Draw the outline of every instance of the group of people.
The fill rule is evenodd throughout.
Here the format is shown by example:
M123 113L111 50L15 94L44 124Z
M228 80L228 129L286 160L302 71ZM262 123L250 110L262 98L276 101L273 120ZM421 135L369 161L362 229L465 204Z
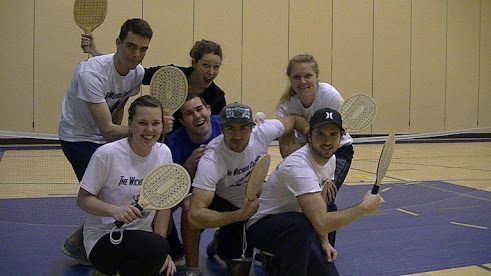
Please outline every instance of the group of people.
M338 111L344 99L332 85L320 82L318 65L311 55L303 54L291 58L286 69L290 85L279 101L276 118L256 121L249 106L238 103L226 104L225 94L214 82L222 63L222 52L219 44L206 40L197 41L190 52L192 63L191 67L179 67L186 75L189 85L189 95L182 107L172 116L164 116L160 102L148 95L138 97L128 108L128 125L121 125L125 105L129 98L137 94L141 84L149 84L151 77L159 67L143 68L141 64L152 38L152 29L145 20L136 18L125 21L116 40L116 53L103 54L96 49L93 36L83 34L81 43L93 57L77 65L62 103L59 134L63 152L71 164L80 183L76 204L88 214L84 224L65 240L62 250L68 255L108 275L172 275L176 273L176 266L185 265L185 275L202 275L199 266L199 245L201 232L208 228L219 228L207 250L208 255L217 255L224 260L231 275L249 275L254 248L273 254L273 273L280 275L338 275L334 262L337 254L334 248L335 231L363 215L376 211L382 202L381 196L367 193L359 205L338 212L334 200L349 170L353 156L352 138L343 129L341 116ZM175 162L182 165L193 179L190 194L181 204L181 243L172 217L172 210L140 210L134 206L138 199L141 182L151 170L161 165ZM278 139L283 160L264 184L258 199L249 200L245 195L248 178L258 159L267 152L270 143ZM120 244L112 244L109 236L115 221L124 222L125 237Z

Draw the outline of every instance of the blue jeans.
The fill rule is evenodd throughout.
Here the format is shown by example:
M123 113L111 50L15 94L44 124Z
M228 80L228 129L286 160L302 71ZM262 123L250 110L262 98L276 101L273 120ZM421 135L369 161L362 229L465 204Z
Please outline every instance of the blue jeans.
M84 174L90 160L93 154L102 144L100 144L89 142L70 142L61 140L61 147L65 156L71 164L74 171L79 182L80 182Z

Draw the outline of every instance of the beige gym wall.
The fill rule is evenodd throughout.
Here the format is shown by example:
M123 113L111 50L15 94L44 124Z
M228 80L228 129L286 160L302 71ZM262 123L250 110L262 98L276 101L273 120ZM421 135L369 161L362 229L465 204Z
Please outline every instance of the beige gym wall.
M195 41L205 38L219 42L223 47L224 58L217 84L225 91L228 102L239 101L251 105L254 111L264 111L269 117L273 117L278 98L288 85L285 70L289 57L304 52L312 53L320 65L320 80L332 83L346 98L355 93L365 93L374 97L378 106L378 114L373 126L361 133L407 133L430 132L491 126L491 1L485 0L249 0L109 0L108 14L103 24L94 31L98 48L105 52L113 52L120 25L129 17L144 17L154 29L154 35L143 66L151 66L167 64L190 65L189 51ZM0 110L0 130L56 134L61 101L76 63L88 57L79 48L81 31L73 21L73 1L59 0L44 1L26 0L20 1L6 0L0 2L0 25L5 32L0 57L4 65L0 70ZM143 88L143 93L148 93L148 88Z

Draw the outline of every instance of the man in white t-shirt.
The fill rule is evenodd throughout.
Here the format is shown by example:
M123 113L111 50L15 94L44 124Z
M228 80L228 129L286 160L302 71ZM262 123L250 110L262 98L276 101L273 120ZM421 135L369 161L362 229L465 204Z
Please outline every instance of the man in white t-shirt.
M328 240L328 233L345 226L361 216L378 210L382 201L380 195L367 192L361 203L353 207L339 211L326 211L326 198L334 196L327 183L333 181L336 167L336 158L334 154L340 145L343 132L341 116L335 109L325 108L316 111L310 120L310 128L307 137L308 143L287 157L278 166L263 186L262 192L259 198L259 208L249 221L247 235L248 239L257 249L269 252L274 255L272 263L275 275L339 275L334 263L337 253Z
M144 70L141 64L147 50L153 34L152 30L148 23L142 19L137 18L128 20L122 25L120 33L116 41L116 53L92 58L78 64L74 72L67 91L62 103L59 127L59 137L62 149L66 157L71 164L80 183L92 155L96 149L107 142L114 141L128 136L128 126L121 125L125 105L129 97L139 93L144 74ZM82 229L81 227L67 239L62 248L63 252L83 264L89 265L82 244Z
M296 129L304 133L308 130L308 122L301 116L289 116L279 119L266 120L256 127L252 117L252 110L246 105L234 103L225 106L220 115L219 122L223 134L217 137L208 144L204 154L200 159L193 183L193 189L190 201L186 224L183 240L185 247L187 275L200 275L198 267L198 253L200 232L202 229L219 227L217 255L225 261L232 275L248 275L250 268L252 252L252 247L245 244L244 229L245 222L256 212L258 205L256 200L248 200L245 195L246 185L251 171L260 157L267 153L270 143L279 137Z

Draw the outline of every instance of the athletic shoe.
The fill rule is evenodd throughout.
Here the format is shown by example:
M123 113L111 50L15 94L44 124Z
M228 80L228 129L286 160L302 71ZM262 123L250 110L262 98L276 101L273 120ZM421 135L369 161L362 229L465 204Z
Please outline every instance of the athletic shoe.
M186 268L185 274L183 275L188 276L201 276L203 275L201 271L200 271L198 267L194 267L190 268Z
M214 234L213 239L208 245L206 251L207 254L210 258L216 255L217 255L218 247L218 240L219 230L216 230Z
M176 259L173 258L173 261L177 269L181 269L185 267L185 265L186 265L184 256L182 256Z
M258 252L254 255L253 263L255 266L262 267L263 260L263 256Z
M71 243L68 238L67 238L64 243L64 244L61 248L62 252L66 255L74 259L80 263L82 265L88 266L92 266L92 265L88 259L86 253L84 246L76 246Z

